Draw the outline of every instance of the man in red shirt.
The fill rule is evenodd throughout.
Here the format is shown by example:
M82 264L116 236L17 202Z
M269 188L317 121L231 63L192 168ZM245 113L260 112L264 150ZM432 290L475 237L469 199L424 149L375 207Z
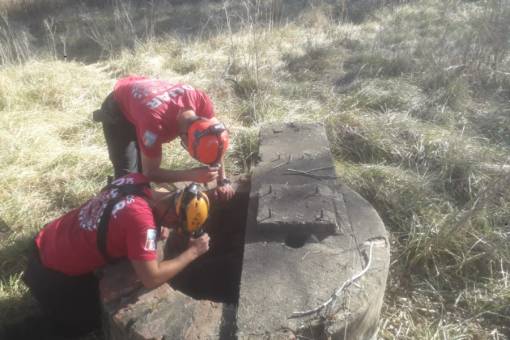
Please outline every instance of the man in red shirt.
M206 196L191 185L187 188L194 188L191 193L186 190L172 194L153 190L149 188L149 181L143 174L133 173L115 180L97 195L78 208L47 224L36 237L34 254L30 258L23 279L40 305L54 332L62 336L86 334L100 326L99 281L93 272L115 259L127 258L131 263L137 275L145 287L154 288L171 279L189 264L209 249L209 236L205 234L196 238L190 237L188 248L178 256L170 260L157 261L156 245L159 226L175 226L193 222L197 228L206 220L209 205ZM202 209L192 217L191 210L184 209L183 192L190 196L190 206Z
M130 76L118 80L113 91L103 103L101 109L94 112L94 120L102 122L110 158L113 164L116 178L132 172L141 172L154 182L169 182L190 181L204 183L217 179L219 198L230 199L234 193L226 176L223 164L223 157L228 145L228 134L224 126L215 117L212 102L205 93L188 85L137 76ZM161 168L162 154L162 144L170 142L179 136L183 145L194 158L208 166L182 170L173 170Z

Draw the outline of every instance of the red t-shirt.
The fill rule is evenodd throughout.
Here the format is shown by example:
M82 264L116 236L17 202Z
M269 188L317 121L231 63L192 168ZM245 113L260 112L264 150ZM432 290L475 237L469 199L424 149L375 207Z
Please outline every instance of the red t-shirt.
M100 193L80 207L51 222L40 231L36 238L42 264L48 268L70 275L79 275L89 273L105 265L105 261L97 246L97 229L99 221L108 201L115 193L115 189L110 189ZM107 251L109 256L113 258L126 257L131 260L144 261L157 259L156 246L156 229L153 213L146 200L138 196L128 195L115 205L110 218L107 239ZM148 182L147 178L141 174L133 173L117 179L113 183L119 185L125 183L135 184ZM150 196L149 190L145 193Z
M117 81L114 88L114 97L125 117L135 126L139 145L143 153L148 157L153 158L161 156L161 145L174 139L178 136L177 116L180 112L191 109L199 116L211 119L214 115L213 103L205 93L188 85L163 81L136 76L130 76Z

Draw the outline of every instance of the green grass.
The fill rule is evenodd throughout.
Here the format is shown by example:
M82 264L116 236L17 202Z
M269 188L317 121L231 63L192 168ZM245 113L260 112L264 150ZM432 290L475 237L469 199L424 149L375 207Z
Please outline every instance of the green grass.
M376 208L389 230L392 244L392 264L380 326L381 339L507 339L510 335L510 191L508 166L510 162L510 43L509 38L510 5L500 0L459 1L424 0L415 2L381 1L314 2L313 6L291 1L245 1L227 4L177 5L152 17L139 3L122 8L64 7L60 15L53 13L57 24L56 43L52 45L49 33L41 27L47 46L27 45L23 37L24 25L0 26L0 50L0 188L0 217L10 230L0 241L0 323L11 321L27 314L34 304L20 280L31 238L44 223L77 205L102 186L111 170L100 127L89 118L120 75L143 74L190 83L209 92L219 116L229 127L233 140L226 164L231 173L247 172L257 160L259 126L270 121L313 121L325 123L341 180L362 194ZM60 55L62 34L66 34L70 55L89 45L99 62L88 65L78 61L77 53L66 62ZM176 142L165 148L165 166L180 167L195 165ZM2 9L21 19L32 1L5 2ZM57 5L56 1L38 2L39 22ZM73 26L64 16L71 11L81 11L80 26ZM119 36L121 26L137 32L131 36ZM112 22L108 15L118 13Z

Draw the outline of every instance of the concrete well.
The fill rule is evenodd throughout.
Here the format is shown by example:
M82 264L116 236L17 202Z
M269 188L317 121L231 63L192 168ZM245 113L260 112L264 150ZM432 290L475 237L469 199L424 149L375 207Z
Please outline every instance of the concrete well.
M255 168L249 181L236 180L236 197L226 204L216 204L207 227L211 237L211 250L169 283L153 291L142 289L128 262L108 268L100 285L105 313L105 331L110 339L364 339L375 338L389 266L389 245L385 228L375 210L360 196L337 180L324 128L318 124L295 124L265 125L260 134L260 161ZM161 257L171 258L184 249L186 241L174 234L165 245L161 245ZM337 292L331 303L325 303Z

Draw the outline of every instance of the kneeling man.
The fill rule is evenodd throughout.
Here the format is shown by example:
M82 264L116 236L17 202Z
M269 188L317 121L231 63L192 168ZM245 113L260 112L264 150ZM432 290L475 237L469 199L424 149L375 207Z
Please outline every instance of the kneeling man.
M172 193L156 191L150 188L148 178L139 173L132 173L115 180L97 195L78 208L47 224L37 235L35 241L35 250L30 258L23 279L38 302L52 329L63 336L85 334L100 327L101 313L99 298L99 281L95 274L96 270L119 259L126 258L131 262L137 275L145 287L154 288L171 279L189 264L209 249L209 235L191 232L200 230L208 215L209 202L207 197L196 184L191 184L183 190ZM183 228L190 235L188 248L177 257L170 260L158 261L156 249L157 238L168 234L166 227Z

